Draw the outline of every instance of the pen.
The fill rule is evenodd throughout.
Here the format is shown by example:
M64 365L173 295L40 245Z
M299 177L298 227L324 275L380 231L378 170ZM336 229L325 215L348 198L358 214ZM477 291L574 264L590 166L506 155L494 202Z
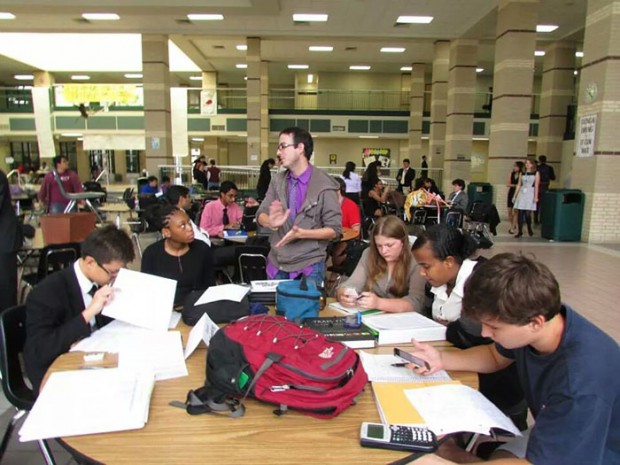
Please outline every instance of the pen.
M405 367L409 364L405 362L400 362L402 363L392 363L391 366L394 367Z

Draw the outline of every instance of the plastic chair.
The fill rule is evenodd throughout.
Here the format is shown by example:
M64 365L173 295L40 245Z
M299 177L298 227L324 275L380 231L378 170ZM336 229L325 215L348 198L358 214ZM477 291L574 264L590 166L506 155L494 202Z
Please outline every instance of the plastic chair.
M267 264L267 256L270 248L261 246L238 246L235 250L235 260L238 265L238 274L235 281L248 284L252 281L257 280L266 280L267 278L266 268Z
M66 199L70 201L65 208L64 213L68 213L72 211L78 201L84 201L88 208L95 213L99 223L101 223L102 219L98 211L91 202L91 200L100 199L106 195L102 192L91 192L71 193L67 193L56 170L53 170L54 178L59 188L61 195Z
M26 383L24 374L21 367L20 360L26 338L25 327L26 312L24 304L4 310L0 315L0 368L2 388L5 396L10 403L15 407L16 411L4 434L0 448L0 463L5 452L13 431L18 420L28 412L34 404L35 398L33 392ZM46 440L38 440L38 445L47 465L55 464L52 453Z

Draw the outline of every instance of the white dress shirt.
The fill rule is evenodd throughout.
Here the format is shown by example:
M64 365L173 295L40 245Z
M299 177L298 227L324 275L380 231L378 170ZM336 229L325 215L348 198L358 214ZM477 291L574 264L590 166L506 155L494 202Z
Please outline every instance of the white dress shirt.
M462 263L457 276L455 285L448 297L446 284L438 287L432 287L431 291L434 295L434 299L432 307L432 315L434 320L442 320L450 322L457 320L461 315L463 292L464 285L477 263L473 260L467 259Z

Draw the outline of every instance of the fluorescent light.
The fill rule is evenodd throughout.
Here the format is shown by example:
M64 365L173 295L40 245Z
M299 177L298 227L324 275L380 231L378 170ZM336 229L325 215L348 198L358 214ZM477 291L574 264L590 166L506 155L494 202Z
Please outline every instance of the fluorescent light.
M247 49L247 45L243 44L239 44L235 46L238 51L246 51Z
M244 76L244 80L247 81L248 80L247 76Z
M397 23L404 24L428 24L433 21L434 18L431 16L399 16L396 21Z
M573 73L575 76L579 74L578 71L579 70L574 70L574 73Z
M19 75L14 75L14 78L17 80L33 80L34 78L34 76L29 74L17 74Z
M225 19L223 18L225 17L221 14L188 14L187 17L190 21L217 21Z
M197 142L202 142L204 141L204 137L192 137L191 140Z
M287 69L308 69L309 67L309 65L305 64L290 64L286 66L289 68Z
M0 12L0 20L10 20L15 19L15 15L11 13L7 12Z
M402 53L406 50L405 49L404 47L382 47L380 50L380 52L387 53Z
M130 79L139 79L143 78L143 74L139 73L128 73L124 74L124 77Z
M91 21L102 21L119 20L120 18L119 14L113 13L85 13L81 15L85 19Z
M81 133L61 133L61 136L66 137L81 137L84 135Z
M238 69L245 69L249 66L247 64L243 63L240 63L235 65L235 67Z
M560 26L556 25L537 25L536 27L536 31L542 33L549 33L555 31Z
M534 51L535 56L545 56L545 51L536 50L535 53Z
M353 65L348 67L351 70L370 70L371 68L371 66L365 65Z
M314 75L312 74L307 74L307 82L308 84L312 84L314 79Z
M476 67L476 72L479 73L483 72L484 70L484 68L478 67L477 69Z
M309 51L320 52L332 52L334 47L332 46L309 46Z
M190 76L189 79L195 81L202 81L202 76Z
M71 78L73 80L89 80L91 79L90 76L86 75L72 75Z
M400 68L400 71L412 71L412 67L410 66L404 66Z
M582 51L578 51L576 52L575 53L575 57L582 58L584 56L584 52Z
M359 138L366 139L377 139L380 137L378 136L358 136Z
M293 14L293 21L300 22L326 22L328 19L328 15L326 14Z

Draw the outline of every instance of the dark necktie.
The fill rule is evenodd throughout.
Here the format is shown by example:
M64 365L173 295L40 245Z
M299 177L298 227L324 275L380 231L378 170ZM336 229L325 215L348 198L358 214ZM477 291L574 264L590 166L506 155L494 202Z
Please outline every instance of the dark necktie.
M91 298L95 296L94 295L99 288L100 287L95 284L94 283L89 291L88 290L88 295L92 296L91 297Z
M229 218L227 212L227 207L225 207L224 206L222 220L224 228L225 227L230 223Z
M96 328L100 328L105 325L105 320L103 316L99 313L95 316L95 324ZM91 297L92 298L99 288L99 286L95 284L94 283L92 287L91 288L88 292L88 293ZM91 328L91 331L94 331L95 328Z

